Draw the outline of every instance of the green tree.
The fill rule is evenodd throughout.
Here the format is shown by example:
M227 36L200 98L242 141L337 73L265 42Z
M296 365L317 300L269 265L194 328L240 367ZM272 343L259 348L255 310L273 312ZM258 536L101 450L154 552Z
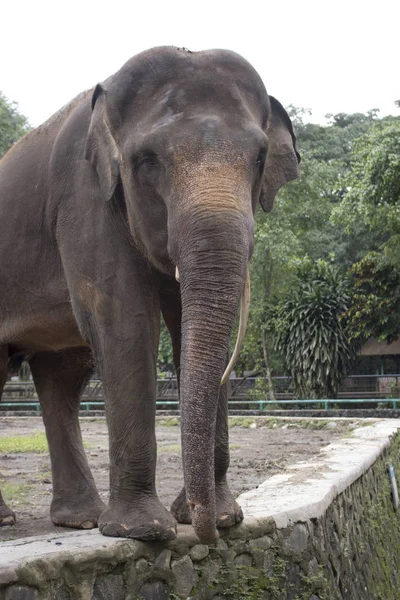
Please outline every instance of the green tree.
M166 371L173 372L175 371L175 367L173 359L173 355L171 338L166 325L163 319L161 321L160 336L158 352L158 356L157 365L159 373L166 372Z
M274 393L271 376L271 371L274 365L274 357L267 330L267 315L271 305L275 302L276 298L288 291L293 276L292 263L301 251L301 247L291 227L291 216L290 207L283 198L272 212L267 214L259 212L256 219L255 246L253 259L250 265L251 287L251 309L244 347L238 365L238 370L249 370L262 371L266 377L268 383L265 393L269 399L274 399Z
M298 287L278 304L270 320L270 326L273 334L275 348L281 356L285 369L292 378L295 396L301 398L317 398L336 397L338 385L345 376L348 368L355 356L355 346L348 341L341 319L342 314L347 310L349 301L349 282L335 266L321 260L315 262L307 258L298 263Z
M376 110L364 115L360 114L348 115L343 114L331 116L331 123L325 127L303 122L309 111L290 107L289 112L295 127L302 159L300 178L284 187L277 197L273 211L267 215L260 211L256 216L256 234L254 255L251 265L252 297L248 331L238 367L238 371L248 370L263 371L268 379L270 370L281 371L281 360L275 351L268 334L268 316L271 310L292 287L296 278L294 266L306 255L314 259L333 260L346 270L369 250L377 246L373 241L374 237L365 225L360 224L357 233L347 233L341 223L331 222L330 216L335 206L340 203L346 192L345 179L350 166L350 154L353 141L360 132L364 133L376 120ZM273 399L271 385L265 392ZM382 242L379 234L377 243Z
M30 129L27 119L18 110L17 104L8 100L1 91L0 93L0 157L4 155L14 143Z
M342 224L351 235L362 223L372 231L379 233L382 237L382 248L394 265L400 263L400 118L387 118L373 125L368 132L354 143L351 170L346 180L347 192L340 204L333 212L333 222Z
M347 326L347 330L351 338L363 343L370 338L376 338L381 341L391 342L400 336L400 266L392 264L389 258L383 253L371 252L352 267L353 283L354 288L350 307L344 316Z
M335 160L340 161L344 167L350 164L352 147L353 141L368 131L372 124L378 121L378 115L379 111L376 109L369 110L367 114L359 113L348 114L344 113L332 114L326 115L328 121L328 125L321 125L303 121L305 115L307 115L307 111L290 106L290 113L295 124L299 145L302 151L309 153L311 157L319 161L324 161L331 162Z
M298 143L302 158L300 179L282 190L278 203L282 196L291 196L295 233L302 245L303 253L315 259L321 258L328 260L334 255L336 263L346 269L372 249L376 249L382 241L382 232L372 232L364 222L358 222L351 233L340 222L329 219L337 204L341 203L347 192L347 178L350 171L353 148L357 138L368 131L375 123L379 122L377 110L372 110L365 114L360 113L329 115L330 123L325 126L302 122L308 112L290 106L291 117L295 124Z

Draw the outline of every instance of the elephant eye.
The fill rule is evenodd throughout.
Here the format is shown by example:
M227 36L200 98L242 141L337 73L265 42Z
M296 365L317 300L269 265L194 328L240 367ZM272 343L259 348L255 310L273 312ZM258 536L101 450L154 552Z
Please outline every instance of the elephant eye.
M157 180L159 176L160 172L160 163L157 157L154 153L146 153L139 156L135 162L134 169L136 175L141 179L150 184L154 184Z
M136 164L136 168L137 170L142 169L149 169L149 170L153 169L158 168L159 164L159 162L155 154L151 153L152 154L147 154L139 156L137 159Z
M265 168L264 167L266 156L266 150L267 149L263 148L259 151L256 161L256 165L261 169Z

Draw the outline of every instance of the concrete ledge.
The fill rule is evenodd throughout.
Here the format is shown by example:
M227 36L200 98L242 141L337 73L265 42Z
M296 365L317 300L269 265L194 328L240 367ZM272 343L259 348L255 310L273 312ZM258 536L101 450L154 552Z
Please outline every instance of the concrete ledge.
M396 420L386 420L356 429L350 437L324 447L314 460L307 462L300 462L289 466L283 474L275 475L256 488L240 495L238 501L246 515L251 515L256 518L265 517L273 518L278 528L286 527L290 522L299 521L320 517L335 498L368 470L382 452L389 447L391 439L400 428L400 422Z
M378 421L355 430L350 437L325 447L314 460L290 466L283 474L274 476L255 489L240 495L239 500L246 517L243 523L222 532L217 544L210 546L201 545L191 526L178 526L178 539L165 544L104 537L97 530L29 538L0 544L0 600L60 600L112 598L118 600L138 598L160 600L171 598L259 598L295 600L300 590L306 600L318 600L322 598L372 598L371 590L364 596L357 590L357 595L327 595L329 589L335 587L334 579L338 580L337 567L331 567L340 555L345 560L344 550L326 551L340 535L349 509L343 495L349 493L360 498L364 487L363 476L380 479L378 487L374 484L369 493L383 504L382 514L387 520L395 518L400 533L400 523L391 506L389 480L385 473L385 456L391 449L400 425L398 420ZM367 519L367 501L359 505L360 523ZM353 487L361 477L361 488ZM359 527L352 535L361 537ZM359 568L353 556L354 566L344 569ZM349 504L354 513L354 497ZM380 496L381 487L385 494Z

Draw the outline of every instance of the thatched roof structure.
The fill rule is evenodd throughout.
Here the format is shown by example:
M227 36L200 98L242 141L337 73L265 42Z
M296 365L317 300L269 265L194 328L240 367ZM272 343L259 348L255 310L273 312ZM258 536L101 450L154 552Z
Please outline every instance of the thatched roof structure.
M380 342L374 338L369 339L361 349L360 354L364 356L377 356L400 355L400 338L390 344L386 342Z

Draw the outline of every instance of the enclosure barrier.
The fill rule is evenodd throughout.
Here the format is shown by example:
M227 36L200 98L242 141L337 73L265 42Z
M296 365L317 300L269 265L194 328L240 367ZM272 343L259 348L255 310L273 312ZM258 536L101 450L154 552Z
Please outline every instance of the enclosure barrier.
M321 407L326 410L335 405L345 403L350 405L369 404L390 404L393 409L397 409L400 402L400 398L363 398L349 399L338 398L334 399L303 399L281 400L228 400L228 409L232 409L245 406L254 406L256 410L263 411L270 406L277 407L281 405L291 405L295 407L314 406ZM0 402L0 411L13 410L16 408L28 408L35 411L40 415L40 403L33 401L26 401L24 402L15 401L11 402ZM80 411L87 414L93 411L104 410L105 406L104 401L91 401L81 400ZM177 410L179 407L179 400L164 400L160 401L156 401L156 408L161 409L166 407Z
M400 374L377 375L354 375L346 377L338 389L337 398L342 399L348 398L373 399L397 398L400 394ZM253 401L268 393L263 392L267 387L266 379L261 377L243 377L239 378L230 378L228 386L228 399ZM8 381L4 388L2 396L3 401L19 401L38 400L33 381ZM156 386L156 397L157 401L166 400L178 400L178 383L176 377L169 377L164 379L157 379ZM285 400L293 400L293 386L291 377L277 376L272 378L276 399L280 401ZM83 401L104 401L104 393L101 380L93 379L88 384L82 394Z
M179 525L177 539L167 543L150 543L102 536L97 530L32 537L0 544L0 600L230 600L379 600L398 600L400 585L400 516L392 501L392 486L400 471L400 421L386 420L365 423L350 436L334 442L305 464L293 465L237 498L245 513L244 522L221 532L219 540L213 545L201 544L190 525Z

